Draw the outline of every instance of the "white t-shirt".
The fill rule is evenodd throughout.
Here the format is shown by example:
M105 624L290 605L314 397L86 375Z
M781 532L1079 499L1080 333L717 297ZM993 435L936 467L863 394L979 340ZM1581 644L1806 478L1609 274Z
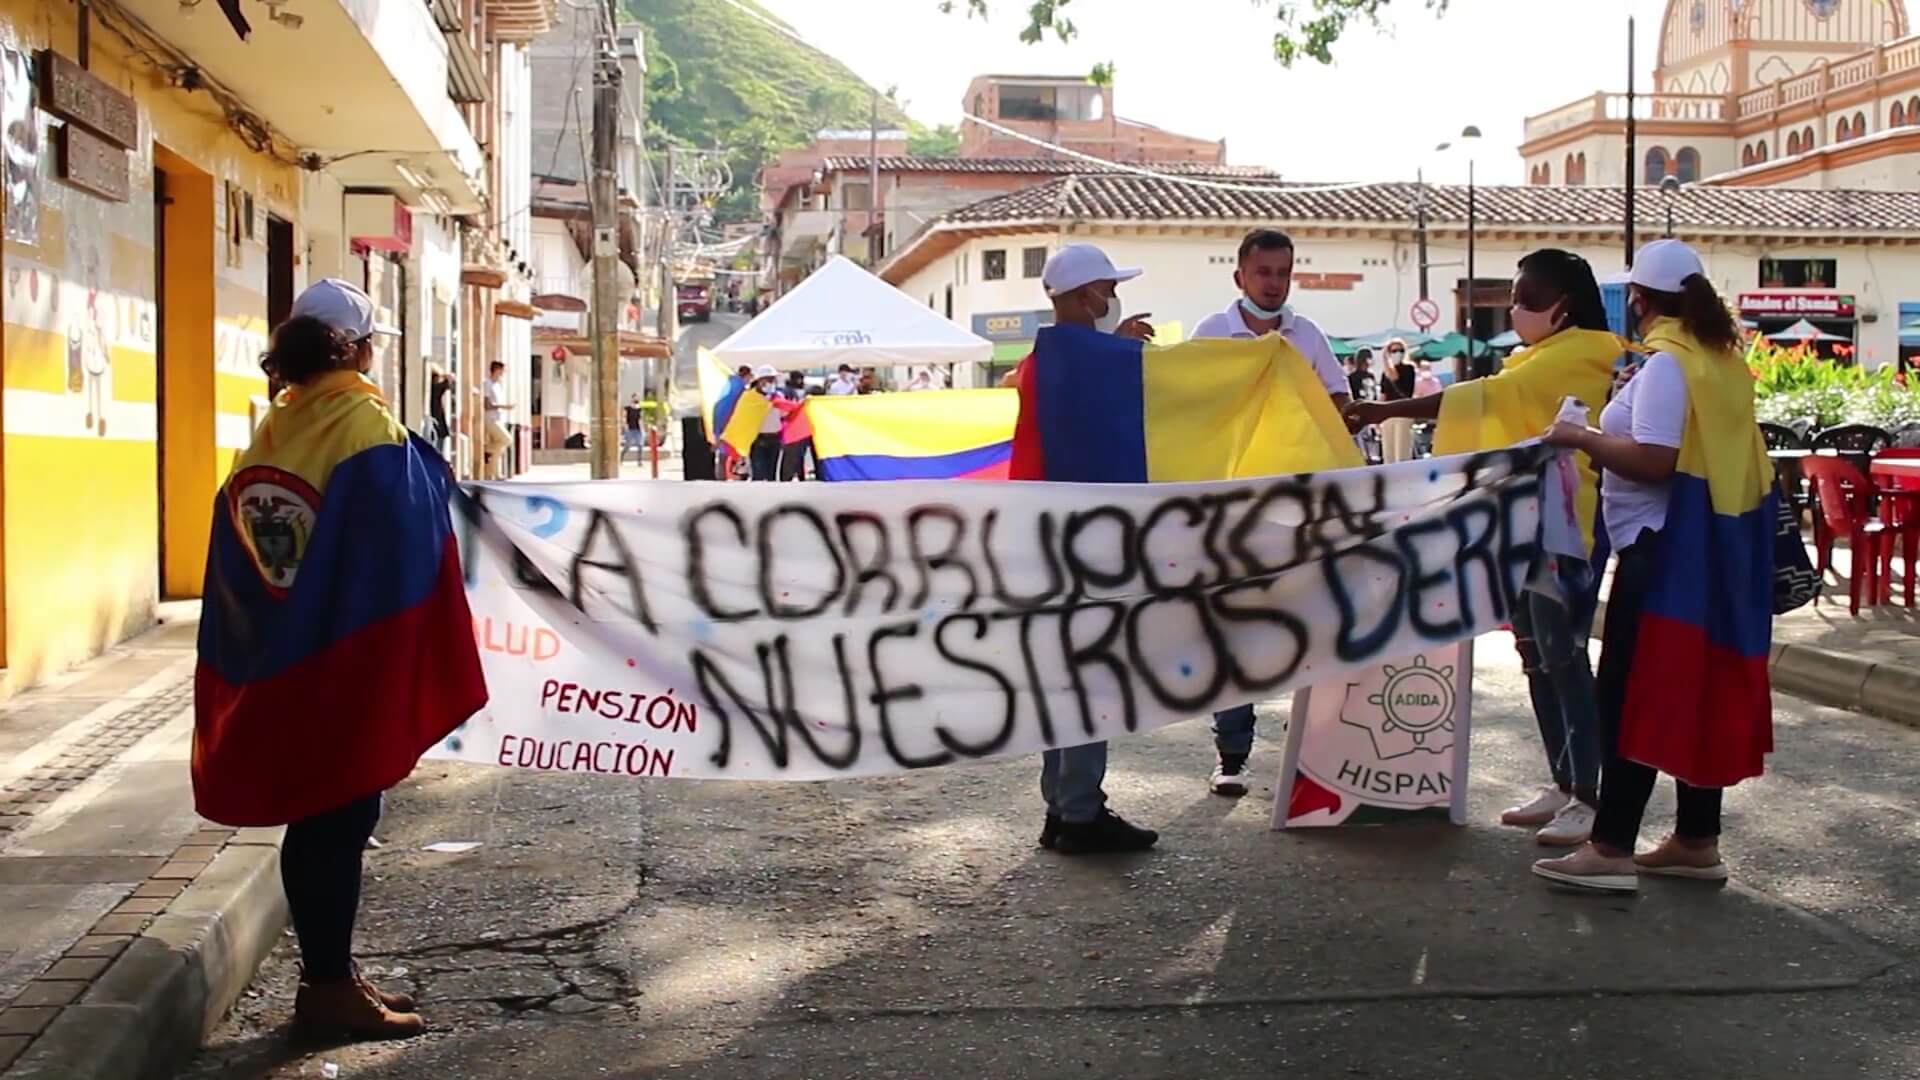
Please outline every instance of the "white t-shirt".
M858 393L858 384L857 380L837 375L830 384L827 392L829 396L838 396L853 395Z
M776 408L771 408L763 419L758 430L759 435L778 434L781 430L784 418L784 414ZM764 396L773 397L769 394Z
M484 385L484 400L488 419L497 421L502 419L502 414L506 411L504 386L501 380L489 378Z
M1288 306L1281 317L1277 331L1305 357L1331 396L1350 394L1350 386L1326 334L1310 319L1294 312ZM1237 299L1225 311L1213 313L1202 319L1193 334L1193 338L1254 338L1258 335L1247 325L1241 304Z
M1680 448L1688 412L1688 391L1683 373L1674 355L1660 351L1648 359L1636 376L1601 410L1600 430L1607 435L1628 435L1638 444ZM1610 471L1602 472L1602 510L1608 533L1616 551L1629 546L1643 530L1659 530L1664 526L1671 483L1641 484Z

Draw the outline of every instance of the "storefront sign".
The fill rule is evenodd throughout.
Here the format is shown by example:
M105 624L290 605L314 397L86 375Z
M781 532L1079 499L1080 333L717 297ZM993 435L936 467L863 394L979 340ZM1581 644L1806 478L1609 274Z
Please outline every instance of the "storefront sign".
M1041 327L1051 325L1053 321L1053 312L1049 310L979 313L972 318L972 332L992 342L1028 342L1033 340Z
M1739 294L1739 307L1742 315L1746 316L1803 318L1803 317L1849 319L1855 318L1855 299L1854 295L1825 292L1796 292L1764 291Z
M105 199L120 202L128 201L130 194L130 169L127 151L72 123L57 128L56 136L58 177L70 185Z
M123 149L132 149L138 142L138 114L134 99L95 76L71 59L48 49L39 52L38 61L42 77L40 106L56 116L84 126Z

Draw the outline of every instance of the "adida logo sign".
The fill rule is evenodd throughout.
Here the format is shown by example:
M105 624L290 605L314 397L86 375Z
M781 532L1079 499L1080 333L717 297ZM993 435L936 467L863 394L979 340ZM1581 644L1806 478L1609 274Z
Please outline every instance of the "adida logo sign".
M1444 816L1463 824L1470 709L1472 641L1362 667L1341 680L1320 684L1296 694L1288 727L1274 827L1291 827L1381 823L1408 818Z

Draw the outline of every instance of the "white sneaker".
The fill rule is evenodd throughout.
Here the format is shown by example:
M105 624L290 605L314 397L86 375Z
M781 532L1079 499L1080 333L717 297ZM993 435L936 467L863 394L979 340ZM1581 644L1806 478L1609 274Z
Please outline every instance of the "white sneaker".
M1503 812L1500 819L1502 824L1516 826L1540 826L1548 823L1573 800L1571 794L1561 791L1557 786L1549 785L1544 787L1528 802L1509 808Z
M1238 797L1246 795L1249 790L1249 783L1244 764L1237 771L1228 773L1224 763L1218 763L1210 778L1210 786L1213 793L1222 796Z
M1541 845L1559 847L1575 847L1589 842L1597 811L1583 802L1574 800L1557 813L1547 825L1536 833L1536 841Z

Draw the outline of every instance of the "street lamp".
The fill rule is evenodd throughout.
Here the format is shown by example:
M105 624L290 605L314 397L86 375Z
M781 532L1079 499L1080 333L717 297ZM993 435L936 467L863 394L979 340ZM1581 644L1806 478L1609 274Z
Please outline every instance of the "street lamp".
M1665 237L1671 239L1673 235L1673 200L1680 192L1683 185L1681 180L1677 176L1668 175L1662 179L1660 186L1665 212Z
M1475 363L1474 349L1475 341L1474 317L1477 305L1475 268L1476 246L1476 188L1473 146L1482 136L1480 128L1468 124L1459 135L1460 148L1466 152L1468 161L1467 246L1466 260L1467 264L1466 311L1464 331L1468 344L1469 370ZM1443 152L1453 147L1453 142L1441 142L1435 151Z

